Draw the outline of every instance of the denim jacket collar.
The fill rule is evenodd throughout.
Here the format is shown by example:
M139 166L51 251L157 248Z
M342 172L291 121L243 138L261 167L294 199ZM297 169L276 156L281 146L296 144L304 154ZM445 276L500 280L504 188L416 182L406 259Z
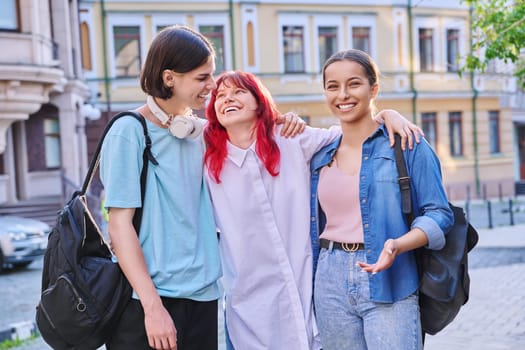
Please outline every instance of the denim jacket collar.
M330 144L326 146L322 149L315 155L311 161L311 171L314 171L318 169L331 162L340 144L342 139L342 135ZM384 125L380 125L369 137L368 139L372 139L381 135L388 137L388 133Z

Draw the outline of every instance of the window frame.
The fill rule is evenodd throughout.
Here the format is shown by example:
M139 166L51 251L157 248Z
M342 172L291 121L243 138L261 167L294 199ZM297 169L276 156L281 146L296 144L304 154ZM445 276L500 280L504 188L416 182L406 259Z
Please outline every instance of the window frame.
M443 52L442 59L443 71L449 73L450 77L453 77L457 79L461 79L457 73L462 65L465 63L465 59L468 42L467 44L468 36L464 33L468 32L468 23L467 19L448 18L444 17L446 18L442 18L442 36L441 45L443 45ZM449 70L448 59L448 41L447 34L449 30L458 30L458 41L457 46L458 54L459 58L456 64L458 69L454 70Z
M315 35L314 45L313 49L316 54L320 52L319 37L319 27L337 27L337 40L336 38L338 50L345 48L343 34L343 23L341 15L319 15L314 17L314 37ZM318 72L321 72L325 62L321 62L319 54L314 56L314 65L318 70Z
M304 14L297 15L293 14L280 14L278 22L278 40L279 62L279 69L282 74L292 76L302 75L311 73L311 51L309 34L311 30L308 19L308 15ZM287 72L286 69L285 60L283 27L287 27L290 26L298 26L303 27L303 58L304 68L302 72Z
M305 62L307 54L305 48L306 34L307 30L304 26L300 25L287 25L281 27L283 52L284 74L303 74L307 73L307 67ZM293 41L300 40L300 51L287 51L284 44L285 39L289 39ZM287 65L288 57L294 58L292 57L296 55L300 58L301 67L293 67ZM285 35L286 28L291 28L292 32L290 35ZM300 31L300 35L293 32Z
M426 28L420 27L422 28L418 28L418 37L417 35L418 41L419 67L419 71L426 73L431 72L435 72L436 70L434 43L435 41L435 33L434 29L430 28ZM429 48L431 51L427 58L427 56L422 46L423 41L426 42L430 39ZM430 31L431 35L422 34L422 31ZM425 60L425 65L422 64ZM427 48L425 44L425 49Z
M137 42L138 51L137 56L132 56L128 57L133 59L128 65L123 67L121 65L120 67L116 65L117 58L118 57L114 56L115 66L114 65L115 73L115 78L120 79L132 78L140 75L140 70L143 62L143 58L140 53L141 42L140 31L140 26L131 25L129 26L113 26L112 28L113 42L115 46L116 40L126 39L128 43L132 43ZM115 32L116 28L133 30L133 33L126 33L124 32L116 34ZM131 72L126 70L124 74L120 73L121 69L125 69L126 68L130 68ZM133 70L132 70L135 65L137 70L136 74L133 74ZM112 46L114 54L116 56L116 51L114 46ZM127 39L129 35L130 40ZM138 57L138 62L136 60Z
M91 69L89 70L83 68L83 74L86 79L97 78L98 76L98 68L96 55L96 50L94 49L96 45L95 40L94 23L92 9L85 7L81 7L81 11L79 11L79 21L81 26L84 22L87 26L87 33L90 47L86 55L88 54L91 65ZM81 49L81 53L87 49L83 46L87 43L81 42L82 47ZM84 65L84 62L81 63Z
M44 147L44 158L45 166L47 170L53 170L60 169L62 165L61 149L62 145L61 144L60 121L59 117L51 117L47 116L42 119L43 127ZM58 154L54 155L58 157L58 164L55 166L50 166L48 162L51 150L48 146L48 141L50 138L57 141L56 142L58 149ZM56 132L46 132L46 124L49 122L55 122L58 129Z
M460 33L459 29L453 28L445 28L445 47L444 51L445 59L445 67L447 72L451 73L455 73L459 71L459 67L460 65L459 61L460 53ZM455 40L456 52L456 57L451 60L450 54L451 40L449 40L449 32L454 31L456 32Z
M371 52L371 28L369 27L362 27L354 26L353 25L351 34L352 40L352 46L354 49L358 49L362 51L366 52L370 54ZM361 38L366 38L368 49L368 50L365 49L357 46L355 41ZM357 35L356 31L358 30L365 30L367 31L366 36L361 35L361 36Z
M421 112L421 126L425 135L425 137L428 142L433 148L433 149L437 151L438 137L437 113L437 112ZM431 125L433 130L432 131L425 128L425 125ZM433 131L433 137L431 138L430 136Z
M225 40L225 27L221 24L201 24L197 29L200 33L206 37L212 44L215 49L215 74L219 74L224 71L226 71L226 63ZM210 31L204 31L202 27L222 27L222 32ZM222 43L220 50L216 44L217 39ZM218 64L221 63L222 67Z
M449 132L449 136L450 144L449 142L450 152L451 157L462 157L464 154L463 123L463 116L461 111L453 111L448 113ZM455 137L456 124L459 129L459 138L457 141ZM459 152L454 151L458 146L456 146L456 142L459 143L459 148Z
M254 73L259 72L260 53L259 52L259 28L258 15L257 11L258 7L252 4L241 4L241 22L242 28L241 32L242 36L243 64L244 70ZM253 31L253 38L249 37L247 28L249 23L251 23ZM253 54L253 64L250 64L249 57ZM253 52L249 52L251 46L253 48ZM250 39L254 40L250 45L249 41Z
M114 27L125 27L134 26L139 27L139 34L140 38L139 43L139 50L141 65L144 63L147 53L145 48L150 46L145 44L146 40L144 17L143 15L122 15L111 15L108 19L108 60L108 64L110 68L110 77L114 79L112 84L127 86L136 85L137 80L137 76L129 77L118 77L117 74L115 58L114 37Z
M231 38L231 33L229 21L227 13L219 13L213 14L205 13L203 14L195 14L194 16L193 29L199 30L199 26L223 26L224 30L223 34L224 40L223 54L224 64L224 70L230 70L232 69Z
M0 32L20 32L21 28L20 29L21 23L21 16L20 11L21 13L20 6L20 0L13 0L14 2L14 11L16 12L12 18L14 18L15 24L14 22L14 27L4 27L0 26ZM12 17L7 14L6 19L10 17Z
M440 51L439 48L440 42L439 37L440 33L438 30L438 19L434 17L416 17L414 21L413 37L418 39L414 41L414 50L413 54L414 60L414 69L419 72L424 73L432 73L439 72L439 65L442 64L440 59L438 55ZM421 67L420 42L419 37L419 33L420 29L432 29L433 36L432 41L432 60L433 66L431 70L422 70Z
M501 153L501 114L499 110L488 110L488 121L489 153L492 155L496 155ZM494 139L496 141L494 144Z
M377 25L376 23L377 19L376 15L357 14L353 15L348 15L348 25L346 31L348 37L347 42L347 47L354 48L353 43L353 28L365 27L370 28L369 36L370 42L370 51L368 54L377 61Z

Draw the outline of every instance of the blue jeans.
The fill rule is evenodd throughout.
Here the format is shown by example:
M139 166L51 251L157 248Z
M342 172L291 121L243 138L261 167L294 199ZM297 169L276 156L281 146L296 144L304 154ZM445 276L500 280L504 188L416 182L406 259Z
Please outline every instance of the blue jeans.
M392 303L378 303L370 300L368 273L364 272L355 264L359 261L366 261L365 251L348 252L337 250L321 249L315 278L314 299L317 322L324 350L381 350L385 349L394 350L422 350L422 340L418 300L418 296L414 294L405 299Z

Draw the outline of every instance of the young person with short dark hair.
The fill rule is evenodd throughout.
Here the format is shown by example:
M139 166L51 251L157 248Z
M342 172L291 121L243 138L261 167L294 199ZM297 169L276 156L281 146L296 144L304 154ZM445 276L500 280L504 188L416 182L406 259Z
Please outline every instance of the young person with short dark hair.
M159 165L149 165L140 232L136 232L132 222L135 209L141 206L140 177L142 166L142 154L145 144L142 126L132 117L124 117L116 121L105 138L101 158L101 176L105 189L105 205L109 210L109 232L112 247L122 269L133 289L133 296L106 348L111 349L217 349L217 301L220 295L218 283L221 273L215 223L208 191L203 176L204 143L199 133L203 122L192 115L192 109L202 109L210 92L216 87L213 75L215 70L214 49L204 36L188 27L174 25L159 32L152 42L141 73L141 87L147 95L147 102L136 110L145 117L152 144L151 150Z

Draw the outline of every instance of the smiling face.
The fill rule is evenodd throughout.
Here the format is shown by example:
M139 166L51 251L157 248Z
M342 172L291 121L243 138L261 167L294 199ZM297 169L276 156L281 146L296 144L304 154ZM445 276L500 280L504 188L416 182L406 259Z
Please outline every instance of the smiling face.
M210 56L207 62L193 70L186 73L176 73L167 69L163 72L164 84L173 88L173 95L171 99L173 103L177 105L183 111L188 107L195 109L204 109L206 101L211 91L217 87L213 76L215 69L215 65L213 57Z
M326 101L331 112L343 122L355 122L365 118L370 118L372 112L373 100L376 96L378 91L378 83L371 84L363 66L356 62L346 59L342 60L333 62L326 66L324 72L324 90Z
M248 89L237 85L231 80L223 80L219 87L218 85L214 106L218 121L221 125L227 129L233 126L245 126L251 129L255 126L257 115L258 104L256 99Z

